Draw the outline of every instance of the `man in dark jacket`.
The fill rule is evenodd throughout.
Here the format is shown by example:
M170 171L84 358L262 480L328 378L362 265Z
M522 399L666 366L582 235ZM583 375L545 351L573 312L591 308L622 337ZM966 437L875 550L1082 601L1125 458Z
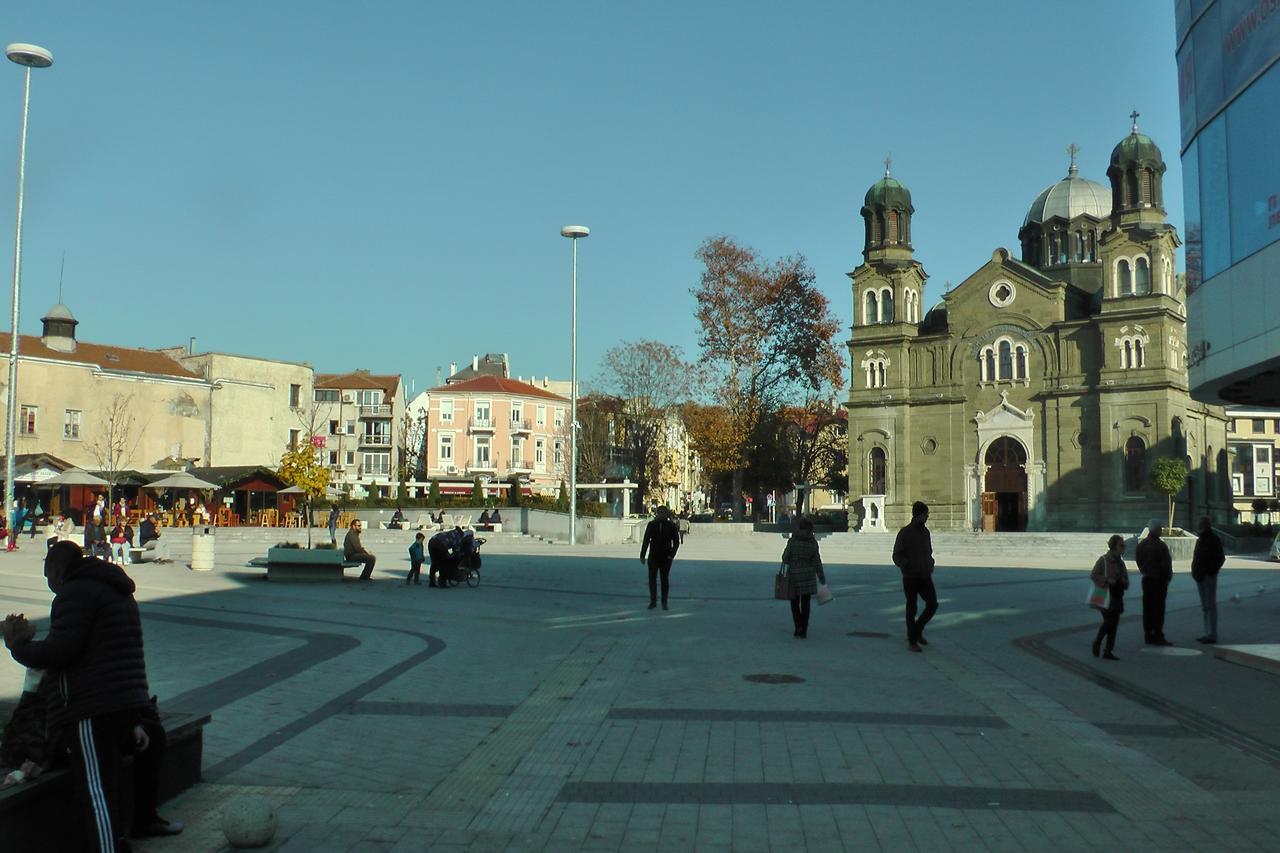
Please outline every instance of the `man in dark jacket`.
M923 635L924 628L938 610L937 594L932 579L934 564L930 533L926 525L929 513L928 506L923 502L918 501L913 504L911 522L900 530L895 541L893 552L893 561L901 570L906 601L906 622L909 647L912 652L920 652L927 643ZM917 618L917 598L923 599L925 606L923 613Z
M35 629L22 615L11 615L3 621L3 637L15 661L30 668L47 670L46 676L58 679L61 706L55 710L59 723L67 727L72 750L71 762L79 787L91 849L105 853L130 850L127 835L138 837L177 834L183 825L160 818L156 811L159 776L166 739L148 690L140 616L133 595L135 584L119 567L95 558L86 558L75 542L56 543L45 558L45 577L54 596L49 631L44 640L35 640ZM134 754L132 816L125 811L129 801L124 760L129 753Z
M1201 603L1204 623L1204 635L1196 639L1203 644L1212 644L1217 642L1217 617L1216 594L1218 575L1225 561L1225 552L1220 538L1213 532L1210 518L1204 517L1199 522L1199 537L1194 549L1191 567L1191 574L1197 585Z
M665 506L660 506L655 513L655 518L647 524L640 552L640 561L645 564L647 555L648 577L650 597L649 609L654 609L657 604L657 578L661 576L661 598L663 610L668 610L669 582L670 570L675 556L680 546L680 536L678 527L672 519L670 510Z
M1172 559L1168 547L1160 538L1162 522L1154 518L1149 524L1147 536L1138 544L1135 556L1138 569L1142 576L1144 637L1147 644L1166 646L1173 644L1165 638L1163 630L1167 593L1172 577Z
M358 561L363 563L363 569L359 580L366 581L371 580L372 571L376 562L376 556L364 549L361 540L362 521L357 519L352 521L344 540L344 558L349 561Z

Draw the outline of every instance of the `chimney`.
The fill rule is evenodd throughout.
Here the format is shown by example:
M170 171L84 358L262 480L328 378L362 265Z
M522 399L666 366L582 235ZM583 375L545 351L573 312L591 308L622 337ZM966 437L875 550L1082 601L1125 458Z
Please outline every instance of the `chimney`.
M507 353L502 353L503 378L509 378L509 359Z
M435 381L434 385L438 386L442 384L441 368L438 365L435 372Z
M189 338L188 355L194 355L196 338L194 335Z
M449 377L452 378L457 372L457 363L451 362L449 366Z
M472 364L472 368L473 372L478 370L478 355L473 354Z

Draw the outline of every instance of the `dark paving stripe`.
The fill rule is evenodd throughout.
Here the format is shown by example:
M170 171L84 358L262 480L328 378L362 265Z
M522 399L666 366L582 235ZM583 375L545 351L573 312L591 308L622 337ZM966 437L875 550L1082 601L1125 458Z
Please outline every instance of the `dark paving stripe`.
M775 722L843 723L885 725L955 727L994 729L1010 728L1008 723L999 717L972 715L934 715L930 714L782 709L778 710L661 708L615 708L610 709L608 716L614 719L651 720Z
M1096 727L1109 734L1122 737L1194 738L1203 736L1181 725L1173 724L1152 724L1095 722Z
M570 782L563 786L557 798L558 802L648 804L712 804L881 805L965 809L1102 813L1115 813L1115 808L1093 792L1055 789L1001 788L919 785L805 783L801 784L741 783L612 783Z
M516 706L512 705L484 704L455 704L385 701L370 701L356 701L345 713L353 714L436 717L443 716L468 717L494 717L505 718L513 712Z

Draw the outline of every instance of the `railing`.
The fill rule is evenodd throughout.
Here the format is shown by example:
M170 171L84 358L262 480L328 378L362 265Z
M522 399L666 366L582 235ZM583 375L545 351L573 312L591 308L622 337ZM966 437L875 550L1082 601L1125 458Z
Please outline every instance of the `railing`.
M360 435L359 442L360 446L373 447L391 447L391 436L388 434L373 434L365 433Z
M509 460L506 470L510 473L527 473L532 472L532 465L530 462L520 459Z
M388 404L382 404L380 405L362 405L358 407L359 417L364 418L390 418L392 415L392 406Z
M530 419L512 419L510 422L510 431L514 433L519 432L523 432L527 433L532 431L532 425Z
M473 418L469 420L469 428L472 430L492 430L496 427L492 418Z
M467 466L467 472L497 472L497 466L493 461L479 460L471 460Z

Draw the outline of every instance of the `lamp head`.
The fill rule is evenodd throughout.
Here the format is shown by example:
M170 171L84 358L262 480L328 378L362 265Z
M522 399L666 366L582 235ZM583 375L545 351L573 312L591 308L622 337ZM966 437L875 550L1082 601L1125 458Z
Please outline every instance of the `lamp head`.
M560 233L564 237L572 239L576 239L589 236L590 231L588 227L581 225L567 225L562 228Z
M5 54L13 63L34 68L44 68L53 65L53 55L49 50L33 44L21 43L11 43L5 49Z

